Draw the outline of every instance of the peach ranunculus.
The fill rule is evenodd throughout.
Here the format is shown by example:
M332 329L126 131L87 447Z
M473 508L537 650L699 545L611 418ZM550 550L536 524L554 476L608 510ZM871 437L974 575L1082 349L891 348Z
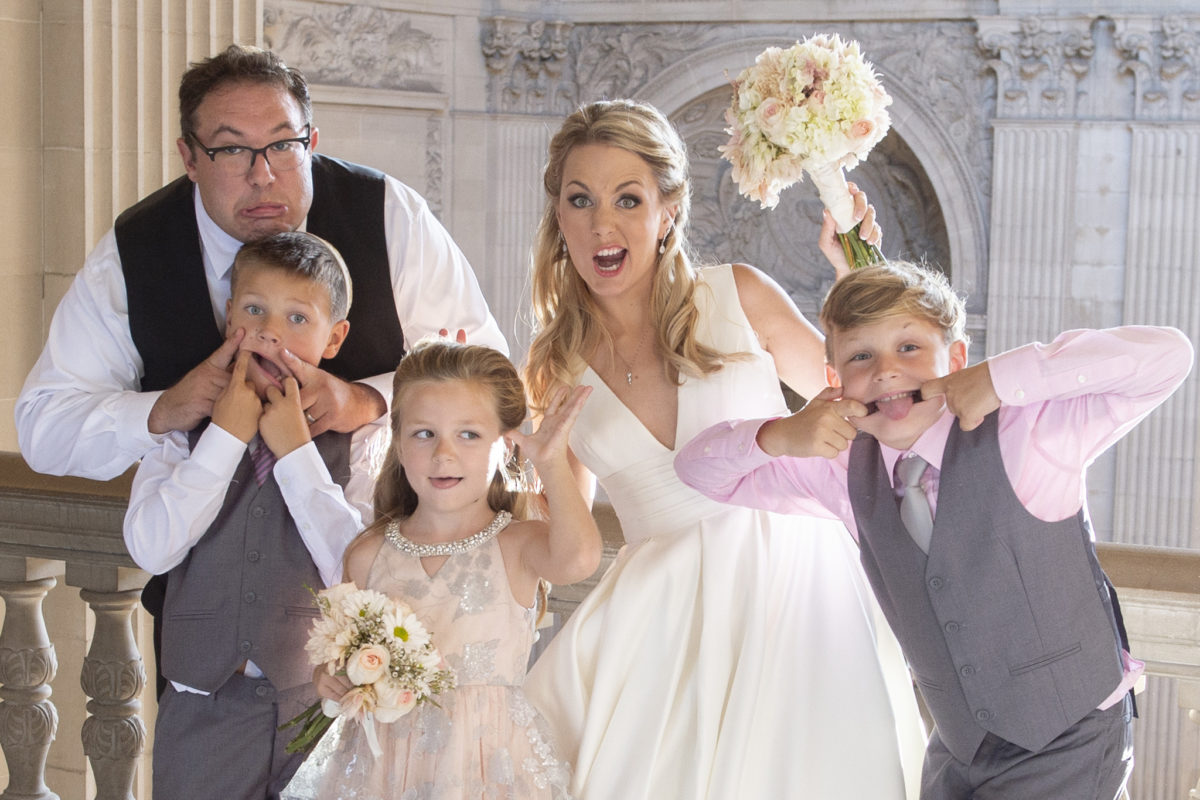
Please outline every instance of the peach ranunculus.
M371 684L379 680L386 672L390 663L390 654L387 648L380 645L370 644L362 647L349 656L346 666L347 676L351 682L357 685Z

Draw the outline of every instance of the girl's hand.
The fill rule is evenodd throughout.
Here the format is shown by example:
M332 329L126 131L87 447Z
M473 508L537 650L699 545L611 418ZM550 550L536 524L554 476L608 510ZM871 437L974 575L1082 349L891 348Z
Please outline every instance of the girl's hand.
M555 392L535 432L527 435L515 430L508 435L521 449L523 455L528 458L540 472L548 465L560 459L566 464L569 434L592 388L580 385L570 390L562 388Z
M309 442L312 438L302 405L300 388L296 378L289 376L284 379L282 393L272 385L267 388L267 399L258 427L264 441L276 458L280 458Z
M341 702L342 697L354 686L345 675L330 675L325 665L319 665L314 670L313 683L320 698Z
M238 353L228 383L215 400L212 411L212 422L241 441L248 444L258 430L259 420L263 413L263 408L252 383L246 380L246 371L252 353L244 350Z

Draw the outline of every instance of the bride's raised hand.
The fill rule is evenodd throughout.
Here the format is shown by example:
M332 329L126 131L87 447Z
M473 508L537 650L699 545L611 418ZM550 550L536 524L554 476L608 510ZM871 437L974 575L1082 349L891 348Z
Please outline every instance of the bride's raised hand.
M569 434L592 388L581 385L571 389L561 388L554 393L538 425L537 430L530 434L525 434L519 431L513 431L508 435L521 449L522 453L541 473L545 467L559 459L565 464L567 459Z

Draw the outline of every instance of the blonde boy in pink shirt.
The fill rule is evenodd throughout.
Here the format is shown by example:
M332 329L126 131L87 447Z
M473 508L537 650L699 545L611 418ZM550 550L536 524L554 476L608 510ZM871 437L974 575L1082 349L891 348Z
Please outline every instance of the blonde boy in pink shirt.
M717 500L769 510L840 517L858 542L865 571L903 648L935 721L922 774L922 800L1049 797L1110 800L1120 794L1132 767L1130 691L1143 666L1128 654L1114 594L1096 559L1084 498L1086 466L1170 395L1189 373L1191 344L1175 329L1138 326L1064 333L1047 345L1032 343L968 367L964 305L941 274L911 264L895 263L854 271L837 282L822 308L830 387L789 418L722 423L702 433L681 450L674 465L684 482ZM920 479L933 519L932 531L910 532L901 518L896 463L914 456L928 463Z

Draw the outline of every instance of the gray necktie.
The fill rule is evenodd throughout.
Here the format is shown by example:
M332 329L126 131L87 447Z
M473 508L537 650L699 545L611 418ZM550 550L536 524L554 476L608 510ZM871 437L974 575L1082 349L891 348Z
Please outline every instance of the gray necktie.
M929 545L932 533L933 519L927 495L921 485L921 478L928 466L927 462L918 456L912 455L897 461L895 469L898 484L903 487L903 494L900 501L900 516L911 537L924 553L928 553Z

